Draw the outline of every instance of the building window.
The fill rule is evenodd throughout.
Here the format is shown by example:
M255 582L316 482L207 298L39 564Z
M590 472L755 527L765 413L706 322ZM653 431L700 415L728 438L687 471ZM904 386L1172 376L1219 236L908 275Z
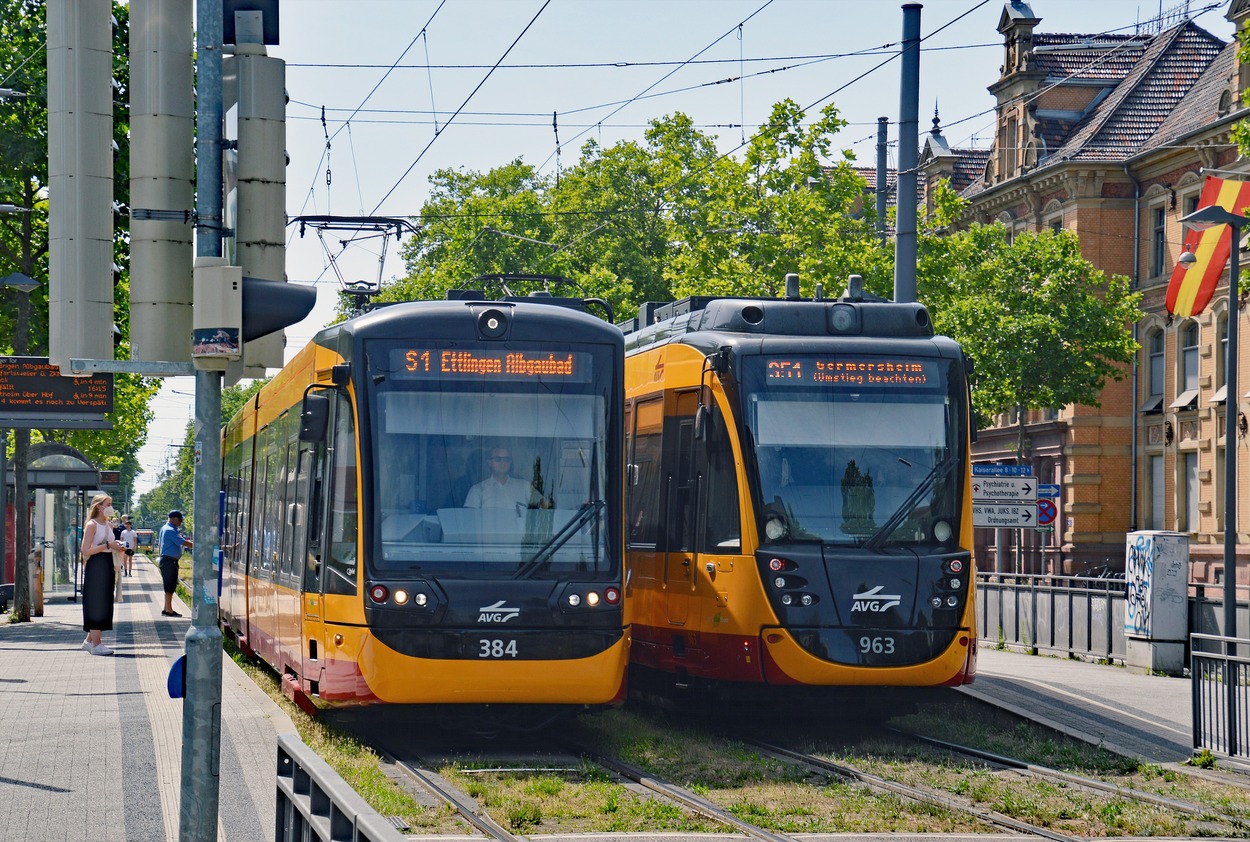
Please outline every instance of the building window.
M1148 479L1149 487L1147 497L1151 507L1147 515L1147 528L1153 530L1162 530L1164 526L1164 507L1165 495L1164 460L1163 455L1153 455L1148 458Z
M1198 343L1199 335L1198 324L1191 322L1182 333L1182 347L1181 351L1182 363L1182 390L1187 391L1198 389L1199 363L1199 350Z
M1221 314L1217 320L1217 333L1218 353L1216 361L1216 386L1221 387L1225 386L1228 355L1228 319L1227 314Z
M1213 487L1215 496L1213 509L1216 517L1216 529L1223 529L1224 507L1224 484L1226 449L1222 445L1216 449L1215 463L1216 468Z
M1166 254L1166 209L1162 204L1151 209L1152 223L1152 256L1151 260L1152 276L1164 275Z
M1149 382L1150 396L1162 396L1164 392L1165 372L1165 339L1163 330L1155 330L1149 338Z
M1198 512L1199 494L1198 453L1194 452L1185 452L1182 458L1183 481L1182 485L1184 497L1183 505L1178 508L1183 515L1183 519L1179 526L1180 531L1189 532L1194 532L1198 531L1199 516Z
M1184 214L1186 216L1196 211L1200 198L1200 193L1195 192L1185 196L1183 200Z
M1199 351L1198 342L1199 332L1197 323L1192 321L1185 324L1180 333L1179 370L1177 374L1177 396L1168 406L1172 409L1180 411L1197 409L1199 390Z

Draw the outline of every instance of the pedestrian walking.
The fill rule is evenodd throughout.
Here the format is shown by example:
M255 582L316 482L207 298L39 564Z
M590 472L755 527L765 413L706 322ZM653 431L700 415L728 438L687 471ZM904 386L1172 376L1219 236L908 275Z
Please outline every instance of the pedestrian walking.
M108 519L113 513L112 500L106 493L94 496L84 528L80 550L84 561L83 606L83 628L88 634L81 647L93 655L111 655L114 651L102 642L102 632L113 628L113 608L114 576L112 551L121 544L114 539Z
M192 546L192 541L182 536L180 529L183 519L182 512L176 510L169 512L167 523L162 526L159 535L160 567L164 592L164 607L161 614L167 617L181 617L179 613L173 610L172 599L177 586L178 564L184 548Z
M133 558L137 545L137 532L132 528L131 520L129 515L124 515L122 522L122 529L120 539L125 548L123 564L124 568L124 575L128 577L132 575Z
M114 575L114 602L119 603L123 602L122 575L125 557L121 543L121 536L122 530L120 522L115 513L109 518L109 525L112 531L116 548L112 552Z

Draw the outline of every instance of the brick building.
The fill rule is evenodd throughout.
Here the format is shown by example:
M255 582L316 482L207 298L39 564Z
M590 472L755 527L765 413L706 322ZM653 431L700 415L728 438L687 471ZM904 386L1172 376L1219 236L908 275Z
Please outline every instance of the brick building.
M1078 233L1084 256L1109 274L1126 275L1143 294L1144 319L1132 327L1142 349L1124 380L1107 384L1099 408L1067 405L1027 416L1025 452L1016 454L1015 414L999 416L974 445L975 461L1028 461L1039 480L1063 486L1054 532L1024 532L1022 548L1014 531L976 530L982 568L1075 574L1104 566L1123 569L1125 533L1132 529L1173 529L1190 533L1195 580L1219 581L1222 574L1224 433L1223 344L1227 323L1227 273L1208 310L1195 319L1168 320L1163 299L1184 238L1179 218L1195 208L1206 169L1225 177L1250 179L1250 162L1240 162L1229 129L1250 113L1241 103L1250 69L1238 63L1236 47L1183 18L1131 35L1050 34L1037 30L1041 21L1026 2L1008 2L998 24L1005 48L1001 76L988 87L998 102L996 138L990 150L950 148L936 121L922 151L920 170L927 186L944 177L971 202L966 222L1002 222L1014 233L1064 228ZM1250 444L1243 429L1236 437L1239 465L1239 557L1250 554ZM1232 0L1225 14L1240 29L1250 17L1250 0ZM1240 351L1240 370L1245 372L1250 355Z

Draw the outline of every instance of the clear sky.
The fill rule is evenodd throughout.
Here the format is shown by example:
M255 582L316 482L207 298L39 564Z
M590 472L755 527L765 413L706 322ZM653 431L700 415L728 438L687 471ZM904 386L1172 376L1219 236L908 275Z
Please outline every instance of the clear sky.
M874 166L877 117L890 118L890 165L894 167L899 105L899 44L902 32L902 3L882 0L286 0L281 5L281 43L269 52L287 61L288 214L417 215L428 193L428 177L441 167L486 170L520 157L549 175L576 162L580 145L592 137L604 146L641 136L649 120L683 111L727 153L737 148L767 116L773 103L788 97L813 112L832 101L849 122L834 147L852 150L862 165ZM922 3L920 126L922 144L937 106L948 142L957 146L989 145L994 100L985 89L998 78L1004 47L996 28L1005 0L928 0ZM1031 0L1041 33L1132 32L1137 24L1188 7L1197 24L1225 40L1233 37L1224 2L1137 2L1133 0ZM318 304L311 317L288 330L288 356L305 344L333 313L339 281L317 236L290 228L287 273L292 281L317 282ZM192 417L194 378L173 378L154 401L157 419L140 454L139 494L153 486ZM341 246L344 234L327 239L346 280L377 279L380 253L377 239ZM392 239L381 274L383 282L404 272Z

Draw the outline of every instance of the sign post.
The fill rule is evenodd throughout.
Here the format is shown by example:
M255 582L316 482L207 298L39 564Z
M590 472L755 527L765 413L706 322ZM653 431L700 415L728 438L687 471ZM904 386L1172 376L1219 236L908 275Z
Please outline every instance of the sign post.
M1037 484L1032 475L1032 465L973 464L972 469L973 526L1000 529L1016 529L1018 545L1022 545L1023 529L1037 527ZM1003 572L1003 536L999 532L996 541L999 572Z

